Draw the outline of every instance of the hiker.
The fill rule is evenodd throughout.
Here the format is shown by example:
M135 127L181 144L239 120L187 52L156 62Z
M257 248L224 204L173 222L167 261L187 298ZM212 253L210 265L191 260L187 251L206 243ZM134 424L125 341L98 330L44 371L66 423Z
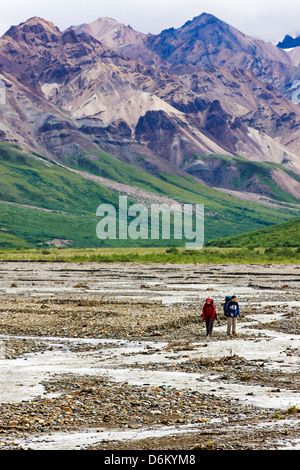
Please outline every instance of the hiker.
M211 298L207 298L205 304L203 305L202 314L203 319L206 323L206 336L211 338L213 329L214 323L217 317L216 313L216 309L212 299Z
M233 295L230 300L226 303L225 308L227 319L227 335L231 336L231 333L236 336L237 319L240 315L239 305L237 301L237 296Z

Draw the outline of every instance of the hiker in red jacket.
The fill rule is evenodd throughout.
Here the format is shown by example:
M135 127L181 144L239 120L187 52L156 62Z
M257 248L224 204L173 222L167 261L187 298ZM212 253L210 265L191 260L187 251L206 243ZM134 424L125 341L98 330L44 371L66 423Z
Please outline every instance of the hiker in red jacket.
M211 337L215 320L217 318L215 305L214 304L211 298L207 298L202 310L202 315L203 319L206 323L206 336L207 336Z

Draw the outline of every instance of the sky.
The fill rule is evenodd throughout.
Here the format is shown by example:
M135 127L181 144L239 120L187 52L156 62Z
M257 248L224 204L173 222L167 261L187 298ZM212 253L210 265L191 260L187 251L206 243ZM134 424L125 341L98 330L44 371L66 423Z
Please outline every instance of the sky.
M1 6L0 15L0 37L6 32L11 25L17 25L34 16L38 16L55 24L59 29L63 30L70 26L94 21L100 17L107 16L127 25L140 32L158 34L164 29L172 27L178 28L188 21L204 12L209 13L228 23L246 34L256 38L275 43L282 40L287 33L294 37L300 35L300 0L294 0L198 0L78 0L10 0Z

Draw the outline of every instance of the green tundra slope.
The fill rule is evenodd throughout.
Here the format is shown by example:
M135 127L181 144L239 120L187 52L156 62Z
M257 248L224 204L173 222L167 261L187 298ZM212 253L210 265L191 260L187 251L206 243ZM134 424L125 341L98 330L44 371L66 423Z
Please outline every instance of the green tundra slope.
M96 238L96 226L99 220L96 216L96 210L99 204L108 203L118 207L119 195L115 190L109 189L74 170L79 170L100 175L113 181L126 184L132 188L140 188L155 195L166 196L182 203L205 204L205 242L218 238L239 234L289 220L300 216L300 212L286 208L277 209L254 203L243 201L199 183L191 176L182 177L164 173L156 177L145 173L102 152L90 159L86 155L71 168L63 167L45 157L27 152L12 144L0 143L0 248L20 248L46 246L55 239L59 239L63 242L74 247L127 246L128 241L110 240L105 242ZM159 240L155 241L148 239L128 243L137 246L162 246L173 245L174 241ZM132 190L128 196L129 203L135 202ZM98 167L96 172L93 165Z
M300 218L282 223L262 229L256 231L252 231L241 235L229 237L209 242L208 246L229 247L244 247L248 246L259 247L300 247Z

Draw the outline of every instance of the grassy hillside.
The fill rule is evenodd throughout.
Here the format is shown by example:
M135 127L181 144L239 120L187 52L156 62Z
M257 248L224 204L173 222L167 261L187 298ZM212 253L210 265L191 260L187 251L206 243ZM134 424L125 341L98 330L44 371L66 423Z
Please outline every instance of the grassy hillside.
M131 165L121 161L103 152L93 152L93 155L84 155L78 158L69 160L70 167L80 169L125 184L168 196L182 201L194 203L199 203L199 196L205 200L205 205L213 209L215 207L214 203L227 204L231 197L196 181L192 176L180 177L170 174L160 173L158 177L152 175L138 170ZM224 168L228 167L227 171L229 174L231 164L234 163L242 176L238 182L233 176L233 181L234 189L239 190L244 182L250 179L254 175L258 177L262 183L270 188L270 192L275 199L286 202L295 203L299 203L300 197L297 199L286 193L275 184L272 178L272 171L276 169L281 170L299 182L300 178L294 173L282 166L274 163L269 163L253 162L241 157L235 156L211 155L194 156L204 160L217 159L222 161ZM236 199L234 202L240 208L242 203L238 203ZM245 206L250 207L249 204Z
M96 236L96 227L99 220L96 216L97 205L106 202L118 207L119 199L118 194L63 167L44 157L25 152L17 146L0 142L0 245L1 249L44 247L54 239L63 239L73 247L130 246L174 246L174 240L137 240L133 242L116 240L101 241ZM296 213L287 209L277 210L258 204L242 201L198 183L191 176L185 178L163 173L158 177L147 174L102 152L98 152L96 156L84 156L77 162L72 162L75 167L93 173L97 173L110 179L175 199L181 203L205 204L205 241L231 235L239 234L294 218ZM129 197L129 203L134 201Z
M272 248L277 247L300 247L300 218L256 231L252 231L238 236L228 237L218 240L212 241L208 243L209 246L228 247L268 247Z
M205 240L209 240L231 234L238 234L253 229L257 229L293 218L300 214L300 210L295 212L287 207L280 209L271 208L261 204L241 200L200 183L191 176L181 177L172 174L160 173L158 177L143 172L101 151L88 155L84 155L77 159L70 160L69 165L75 168L135 187L173 198L181 203L200 204L205 204Z
M44 157L38 157L32 154L27 154L17 147L4 143L0 143L0 200L13 202L25 205L37 206L41 208L77 214L94 214L98 205L104 202L115 204L119 202L116 194L108 189L97 184L86 180L75 173L67 170Z

